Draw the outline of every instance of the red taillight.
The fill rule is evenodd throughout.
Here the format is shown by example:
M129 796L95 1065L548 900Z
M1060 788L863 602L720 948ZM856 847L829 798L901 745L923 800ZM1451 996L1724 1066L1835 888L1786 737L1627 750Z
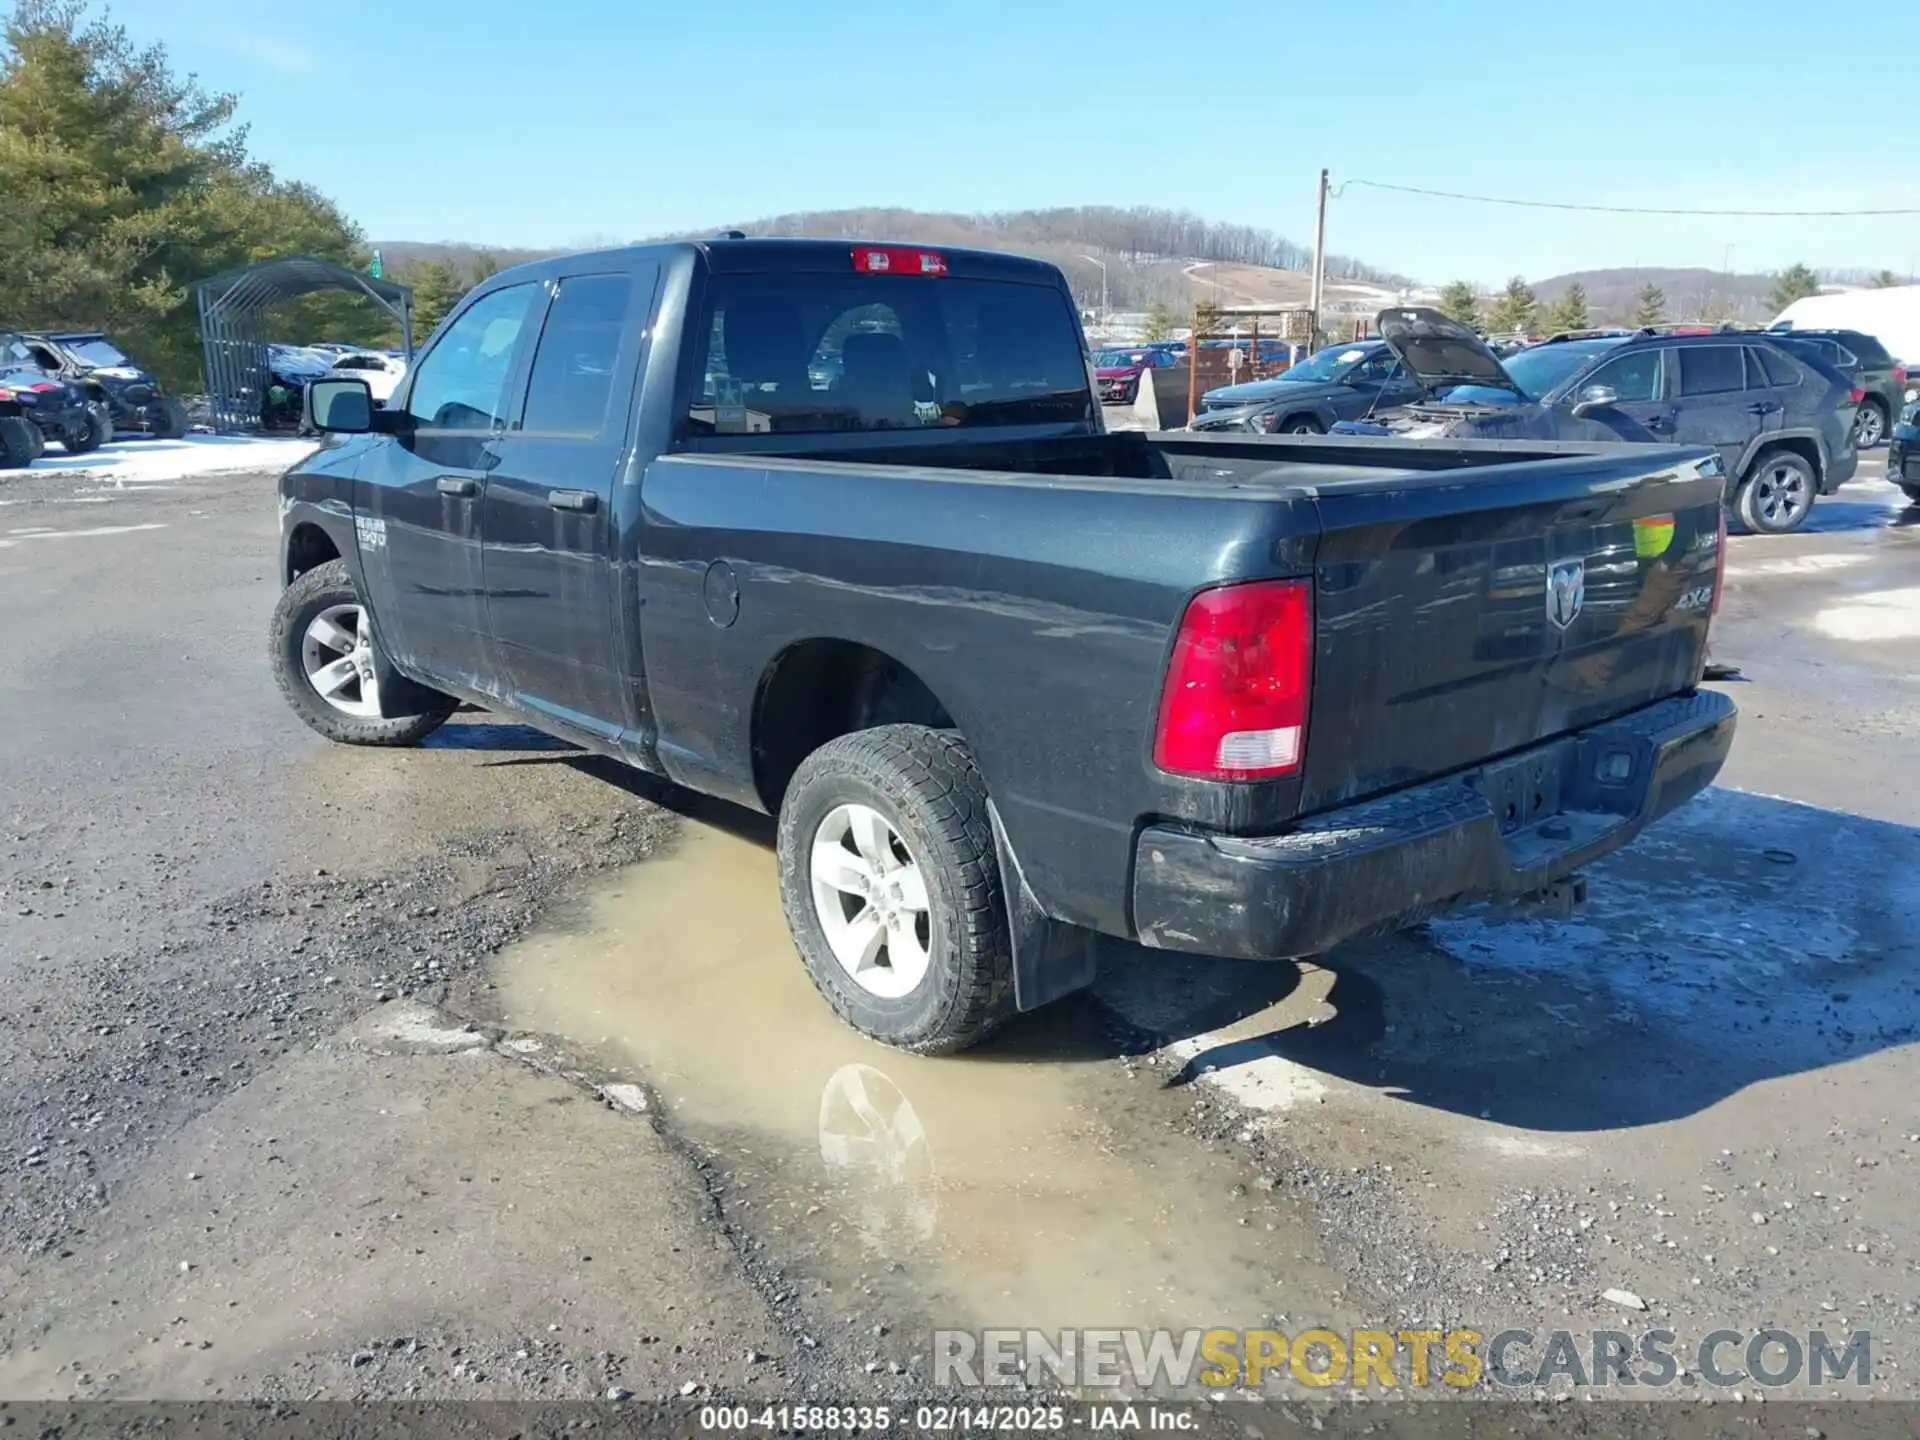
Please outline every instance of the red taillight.
M1710 617L1718 617L1723 590L1728 536L1728 525L1725 511L1722 507L1718 514L1714 585L1710 608Z
M1857 386L1852 388L1849 393L1849 397L1852 404L1857 407L1864 401L1866 394L1865 389Z
M1892 372L1895 388L1903 388L1907 384L1908 374L1907 370L1904 366L1895 365Z
M1235 781L1272 778L1296 772L1302 763L1310 690L1313 638L1311 581L1255 581L1203 591L1189 602L1174 645L1161 698L1154 745L1154 764L1164 771L1207 779Z
M944 256L936 252L907 247L856 247L852 253L854 269L859 273L943 276L948 272Z

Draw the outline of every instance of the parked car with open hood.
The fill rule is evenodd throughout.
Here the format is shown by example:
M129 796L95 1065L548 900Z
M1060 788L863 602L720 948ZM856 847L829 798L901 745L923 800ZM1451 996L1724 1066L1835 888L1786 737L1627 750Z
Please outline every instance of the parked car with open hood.
M1206 393L1201 410L1188 428L1202 432L1246 432L1266 434L1316 434L1329 432L1336 424L1402 405L1418 397L1420 389L1405 373L1390 348L1378 339L1326 347L1273 378L1224 387Z
M1482 438L1708 444L1719 450L1726 464L1733 512L1748 529L1776 534L1801 526L1818 495L1834 493L1858 468L1853 425L1864 393L1815 357L1794 354L1772 337L1756 332L1673 333L1655 330L1547 341L1500 361L1471 330L1437 311L1414 307L1381 312L1380 333L1424 392L1424 398L1365 427L1342 426L1347 433L1389 433L1416 439Z

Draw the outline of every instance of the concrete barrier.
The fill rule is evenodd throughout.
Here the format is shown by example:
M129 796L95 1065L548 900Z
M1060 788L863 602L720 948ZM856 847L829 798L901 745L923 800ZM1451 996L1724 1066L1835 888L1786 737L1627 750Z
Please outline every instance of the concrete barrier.
M1188 419L1188 367L1149 368L1142 373L1133 409L1136 417L1149 428L1159 430L1184 428Z

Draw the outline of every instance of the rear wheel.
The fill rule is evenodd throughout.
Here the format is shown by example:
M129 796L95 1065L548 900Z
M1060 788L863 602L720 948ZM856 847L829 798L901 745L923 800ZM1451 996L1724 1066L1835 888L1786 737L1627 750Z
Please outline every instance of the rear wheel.
M169 396L157 402L158 415L151 421L150 432L155 438L168 439L182 438L188 430L188 417L185 407L179 399Z
M1866 400L1858 410L1855 425L1855 443L1858 448L1872 448L1885 438L1888 426L1887 413L1874 400Z
M1902 484L1900 487L1911 503L1920 504L1920 485Z
M951 1053L979 1043L1013 1012L1011 945L984 783L964 742L951 732L893 724L841 737L816 750L797 770L780 810L778 849L783 906L797 947L815 985L834 1010L853 1027L885 1044L922 1053Z
M270 624L270 658L278 685L300 718L318 733L339 743L374 746L413 745L444 723L458 702L437 694L426 709L394 714L392 700L383 700L378 678L379 664L370 619L344 563L336 559L305 573L283 592ZM410 700L418 694L418 687L408 686Z
M1817 484L1812 465L1803 457L1791 451L1778 450L1760 455L1734 497L1734 512L1742 525L1755 533L1780 534L1796 530L1803 524L1814 503Z
M45 440L38 427L24 417L12 416L0 416L0 468L21 468L29 465L43 453Z

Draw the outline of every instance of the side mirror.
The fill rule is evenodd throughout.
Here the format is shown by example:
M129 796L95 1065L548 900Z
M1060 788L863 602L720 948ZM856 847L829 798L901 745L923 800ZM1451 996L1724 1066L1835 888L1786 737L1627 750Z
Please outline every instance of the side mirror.
M1601 384L1587 387L1581 391L1571 413L1575 419L1584 419L1597 410L1614 406L1619 403L1619 396L1613 388Z
M364 380L348 378L315 379L305 389L306 420L310 427L324 433L354 434L367 433L373 429L373 403L369 387Z

